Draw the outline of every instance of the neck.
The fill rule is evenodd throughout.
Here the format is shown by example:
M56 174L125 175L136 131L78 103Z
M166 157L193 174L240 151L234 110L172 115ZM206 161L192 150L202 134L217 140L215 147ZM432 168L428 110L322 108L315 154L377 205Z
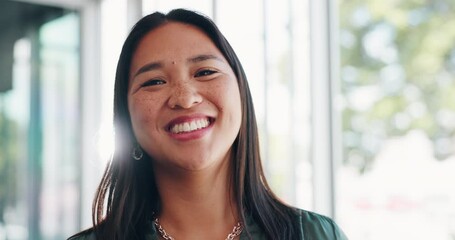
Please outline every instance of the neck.
M159 166L155 166L155 173L156 181L161 201L161 210L158 217L162 226L166 229L167 233L177 239L224 239L234 226L239 220L238 209L232 187L230 163L230 158L215 166L211 166L206 169L195 171L187 171L179 169L171 171L167 171Z

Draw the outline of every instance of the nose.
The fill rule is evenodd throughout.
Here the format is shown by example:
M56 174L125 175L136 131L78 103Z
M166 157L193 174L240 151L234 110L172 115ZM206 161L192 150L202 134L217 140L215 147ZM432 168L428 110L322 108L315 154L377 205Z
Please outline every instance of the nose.
M202 102L203 99L198 90L196 86L195 87L192 83L186 82L180 82L175 84L175 86L171 89L171 93L168 102L168 106L173 109L188 109Z

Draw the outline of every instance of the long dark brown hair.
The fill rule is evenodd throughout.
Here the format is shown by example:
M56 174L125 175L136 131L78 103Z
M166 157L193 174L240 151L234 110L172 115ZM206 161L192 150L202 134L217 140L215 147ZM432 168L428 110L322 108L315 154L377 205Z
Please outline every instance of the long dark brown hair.
M98 239L120 240L127 239L143 239L147 223L152 220L154 212L159 212L160 206L160 200L153 174L151 158L144 153L144 158L140 161L133 160L130 154L136 143L131 124L127 101L127 93L131 60L139 42L147 33L168 22L178 22L192 25L200 29L209 37L224 56L237 77L242 107L242 117L240 131L232 147L233 156L232 163L233 168L232 177L234 192L239 208L239 216L244 223L246 216L250 216L264 232L268 239L278 240L299 239L300 233L295 209L284 204L273 194L266 181L261 163L256 119L251 95L243 68L233 49L214 23L208 18L192 11L181 9L177 9L165 14L157 12L144 17L135 25L124 43L118 63L115 81L114 104L115 152L112 160L107 167L97 191L93 206L93 229Z

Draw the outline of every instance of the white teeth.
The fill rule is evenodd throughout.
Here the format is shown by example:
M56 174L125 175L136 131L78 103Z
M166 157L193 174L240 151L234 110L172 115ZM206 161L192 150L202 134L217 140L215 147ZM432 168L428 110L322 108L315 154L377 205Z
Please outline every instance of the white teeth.
M191 122L190 128L193 129L198 129L196 124L193 120L193 122Z
M194 120L190 122L188 122L177 124L171 127L171 131L172 133L176 133L189 132L204 128L206 128L209 124L209 120L207 119L197 119L199 120Z
M183 124L184 128L183 126L183 131L187 132L191 130L189 129L191 129L189 124L187 123L185 123Z

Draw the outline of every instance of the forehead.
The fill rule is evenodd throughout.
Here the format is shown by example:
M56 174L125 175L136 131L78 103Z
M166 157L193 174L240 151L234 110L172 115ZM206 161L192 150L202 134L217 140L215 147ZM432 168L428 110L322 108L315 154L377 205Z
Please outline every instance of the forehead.
M203 53L222 54L219 50L208 36L200 29L192 25L174 22L169 22L147 33L139 43L133 56L132 67L138 62L147 61L163 61L168 60L176 61L187 58L190 55L194 55Z

